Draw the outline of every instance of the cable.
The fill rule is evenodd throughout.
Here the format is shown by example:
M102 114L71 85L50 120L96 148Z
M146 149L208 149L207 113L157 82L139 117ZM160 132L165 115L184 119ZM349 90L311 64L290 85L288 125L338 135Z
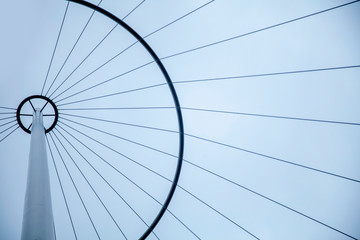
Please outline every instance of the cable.
M144 36L144 38L146 38L154 34L171 25L188 16L192 14L193 13L194 13L203 8L211 3L215 1L216 0L212 0L208 2L193 10L180 17L165 25L150 33Z
M61 111L82 111L97 110L95 111L102 110L138 110L147 110L164 109L174 109L174 107L99 107L97 108L63 108L58 110Z
M163 206L163 205L160 201L155 198L145 190L133 181L127 176L111 164L98 154L85 144L62 127L59 124L59 127L69 135L72 137L81 144L107 164L109 166L116 171L126 179L129 181L147 195L160 205ZM166 210L177 220L188 230L197 238L200 239L198 235L197 235L183 222L175 215L168 209ZM91 139L91 137L87 136L87 137Z
M360 180L355 179L336 174L315 168L285 160L249 150L231 145L223 143L209 139L197 136L190 134L184 133L185 136L187 136L198 139L216 144L227 147L242 151L256 155L266 158L284 163L303 168L321 173L336 177L355 182L360 183ZM67 118L61 117L63 119L85 127L123 140L143 147L153 150L172 157L177 158L177 156L160 150L128 139L97 129L81 123L76 122ZM155 130L159 130L176 133L178 132L170 130L165 129L161 129L149 127L146 126L146 128L150 128ZM140 125L132 125L138 127L145 127ZM93 120L97 120L99 119L93 118L88 118ZM118 122L110 121L112 122L122 124Z
M307 73L312 72L328 71L335 70L341 70L346 69L359 68L360 66L360 65L352 65L348 66L344 66L327 68L311 69L301 70L289 71L281 72L265 73L246 75L235 76L223 77L212 78L200 79L189 80L177 81L172 82L175 84L191 83L195 83L213 81L218 81L229 80L247 78L263 77L268 76L284 75L291 74Z
M194 48L180 52L161 58L160 59L162 60L170 58L181 55L187 53L202 49L222 43L226 42L243 37L250 35L270 29L284 25L293 22L307 18L313 16L343 7L352 4L359 2L360 0L356 0L345 4L340 5L330 8L317 12L307 15L290 20L273 25L263 28L256 30L243 34L242 34L229 38L218 41L208 44Z
M90 183L81 170L71 156L65 147L59 139L55 133L53 133L54 135L62 146L63 148L66 152L85 180L90 188L91 188L93 192L100 202L113 221L120 231L126 240L127 239L128 239L118 224L115 220L112 215L103 202L95 190ZM80 194L77 190L78 195L81 200L91 222L98 236L98 234L94 224L82 199ZM55 146L57 149L65 167L73 183L75 188L77 189L75 183L74 182L68 169L56 145ZM55 143L53 139L51 133L50 136L52 139L54 143Z
M51 88L58 77L63 68L67 62L69 58L79 41L85 31L85 30L90 22L92 18L95 13L95 11L93 11L79 35L71 49L64 61L62 65L57 73L50 86L45 94L45 97L48 94ZM102 1L102 0L98 3L99 6Z
M78 84L84 80L98 70L114 59L119 56L131 47L137 43L138 42L134 42L133 44L124 49L119 53L114 56L98 67L82 78L63 91L53 98L53 100L54 100L66 92L70 89ZM63 100L62 98L61 100Z
M9 136L16 130L21 126L18 126L14 129L4 137L1 139L0 138L0 142L1 142ZM15 126L14 124L13 126Z
M120 155L126 159L127 159L139 166L140 166L145 169L146 169L151 172L157 175L166 180L168 180L169 179L165 177L153 170L140 163L129 157L114 149L93 138L88 135L81 132L65 123L61 121L58 121L62 124L63 124L69 128L94 141L112 151Z
M16 116L9 116L11 117L0 118L0 121L9 119L14 118L16 118Z
M86 127L93 130L97 131L110 136L118 138L124 141L132 143L139 146L147 148L154 151L159 152L165 155L172 156L170 157L178 158L178 156L173 154L168 153L163 151L149 146L132 140L116 135L99 129L91 127L87 125L73 121L69 119L62 117L60 118L63 119L79 125L82 126ZM183 134L186 135L188 134Z
M11 121L0 125L0 127L7 125L11 123L16 122L16 120L13 120Z
M326 224L307 215L300 212L281 203L257 192L248 188L233 181L220 175L213 172L209 170L199 166L184 159L184 162L186 162L200 169L209 173L226 181L244 189L250 192L268 200L296 213L300 215L318 223L322 225L340 233L344 235L353 239L357 240L356 238L337 229Z
M114 56L108 60L103 64L98 67L87 75L71 86L56 96L55 96L53 100L55 99L83 80L104 66L120 55L127 50L133 46L138 42L136 41L123 50L119 53ZM214 1L215 0L212 0L201 6L191 11L169 23L152 32L144 37L144 39L158 32L180 20L201 9L206 6L210 3ZM151 62L137 68L130 70L130 72L141 68L153 62ZM121 74L108 80L107 82L121 76L123 74ZM92 53L95 49L94 49L90 52ZM96 46L97 47L100 43ZM111 32L113 30L112 28ZM108 35L110 33L109 31ZM83 62L85 60L84 58ZM67 76L66 80L68 78ZM101 41L102 42L104 39ZM89 55L86 57L87 58ZM77 68L74 70L75 71Z
M57 167L56 163L55 162L52 150L50 146L50 144L47 135L45 135L46 137L46 139L50 153L57 177L62 193L63 198L66 206L68 215L71 223L72 228L75 238L76 239L77 239L77 235L75 229L71 215L68 204L64 191L62 184Z
M0 134L4 133L5 132L13 127L17 125L17 123L15 123L15 124L11 126L0 132Z
M271 115L252 113L240 112L211 109L196 108L188 107L181 107L182 111L183 110L202 111L207 112L219 113L237 115L241 115L257 117L262 117L282 119L291 120L306 121L324 123L341 124L346 125L350 125L359 126L360 124L360 123L352 122L347 122L330 120L314 119L306 118L302 118L283 116ZM109 107L111 108L63 108L58 110L63 111L88 111L97 110L95 111L104 110L143 110L166 109L173 109L176 107L125 107L113 108Z
M102 157L93 150L88 146L81 141L76 137L70 133L60 125L59 127L69 135L83 146L86 148L99 158L114 170L138 188L156 202L160 205L163 206L161 202L155 198L145 190L137 184L122 172L116 168ZM194 232L177 217L169 210L167 209L168 212L172 215L186 228L197 238L200 239Z
M182 187L183 186L178 185L178 187L199 201L203 204L211 209L229 221L253 237L259 240L261 239L259 238L243 227L237 223L236 222L225 215L218 210L213 207L189 191Z
M166 83L160 83L162 84L153 85L139 88L122 91L114 93L103 95L95 97L89 98L84 99L71 102L60 104L57 105L60 106L72 104L82 102L99 99L102 98L115 96L127 93L143 90L152 88L160 86L165 86L168 84ZM77 93L70 96L73 96L80 93L80 92ZM63 100L65 99L62 99L57 102ZM103 83L105 83L104 81ZM83 91L85 91L84 89Z
M85 155L81 154L79 150L72 144L71 143L61 132L57 130L57 131L68 143L88 164L103 180L120 198L133 212L148 228L148 224L145 221L134 209L119 193L102 175L84 156ZM76 166L78 165L74 162L74 163ZM79 167L79 171L81 171ZM55 136L58 138L56 135ZM156 237L158 238L157 235Z
M169 132L174 133L178 133L178 131L171 130L160 128L153 127L141 125L127 123L123 122L115 121L104 119L95 118L84 116L70 114L62 113L62 115L71 116L71 117L75 117L92 120L100 121L109 123L113 123L122 125L136 127L149 129L154 130Z
M1 109L16 110L18 110L16 108L12 108L8 107L0 106Z
M116 24L102 39L90 52L73 70L61 83L49 96L50 97L66 82L79 67L85 62L88 58L102 43L114 30L118 25ZM53 100L63 93L63 92L53 98ZM64 93L66 91L65 89Z
M121 155L122 156L124 156L124 155L113 149L104 144L99 141L76 129L60 121L59 122L61 123L75 131L91 139L101 145ZM144 168L155 174L160 177L168 181L169 182L171 182L172 181L168 178L141 164L128 157L125 156L125 157L131 161L135 162L138 166L139 165ZM228 218L215 209L211 207L211 209L215 211L222 216L229 220L229 218ZM235 222L231 220L231 222L238 226L241 226L235 223ZM210 205L206 205L209 207L210 207ZM189 227L188 229L190 230ZM195 235L194 232L193 234ZM174 214L173 216L175 216Z
M209 139L189 134L185 134L185 135L205 141L209 142L223 146L234 149L249 153L256 155L273 160L284 163L303 168L321 173L322 173L336 177L355 182L360 183L360 180L355 179L336 174L318 169L299 164L281 159L260 153L252 151L238 147L231 145L223 143Z
M44 89L45 85L48 78L49 72L50 71L53 60L57 47L58 43L62 30L63 26L67 13L69 5L69 2L67 2L66 10L65 11L62 21L61 25L57 38L56 42L52 55L51 59L46 75L43 86L41 92L40 96L41 94L42 96Z
M316 122L327 123L340 124L351 125L360 126L360 123L348 122L337 121L327 120L316 119L302 118L291 117L283 116L270 115L260 114L251 113L239 112L227 111L208 109L196 108L182 107L182 109L187 110L200 111L209 112L220 113L238 115L253 116L257 117L261 117L274 118L292 120L307 121Z
M73 94L56 101L56 103L60 102L69 98L77 95L84 92L99 86L104 84L117 78L125 75L135 71L148 65L156 61L151 61L147 63L123 73L99 83L87 88ZM113 93L115 94L110 94L103 96L82 100L81 101L81 102L90 100L95 99L111 96L119 94L122 94L120 93ZM70 103L76 103L74 102L67 103L63 104L58 104L58 106L66 105L70 104ZM160 85L165 85L168 83L164 83ZM152 86L151 86L149 87L154 87ZM126 91L124 92L129 92L127 91ZM78 102L80 101L75 101ZM129 91L131 91L130 89Z
M144 0L142 1L134 8L126 15L121 19L124 20L132 13L146 1Z
M246 75L226 77L210 78L205 79L187 80L173 82L173 84L196 83L213 81L228 80L247 78L261 77L270 76L281 75L294 74L314 72L324 71L337 70L349 69L354 68L359 68L360 65L353 65L349 66L344 66L327 68L313 69L301 70L282 72L265 73L257 74ZM89 90L106 83L115 79L146 66L152 63L152 61L121 74L87 88L71 95L65 98L56 101L59 102L68 98L72 97L81 93ZM165 83L161 84L157 84L151 85L145 87L137 88L121 92L104 95L98 97L90 98L73 102L67 103L66 104L74 103L91 100L112 96L120 94L126 93L143 90L157 87L165 85ZM298 119L296 120L306 120L304 119ZM252 115L251 113L246 115ZM282 116L277 118L283 118ZM312 121L317 121L316 119ZM295 119L297 118L292 118Z
M305 217L322 225L340 233L354 239L357 239L350 235L343 232L320 221L300 212L283 204L261 194L248 188L242 186L238 184L234 184L241 187L243 187L242 188L277 204L288 209ZM193 135L187 134L184 135L194 137L196 138L214 143L233 148L251 153L266 157L283 162L284 162L309 169L317 171L331 175L339 177L357 182L360 182L359 180L352 179L338 175L330 173L320 170L312 168L298 164L296 164L283 160L275 158L265 155L238 148L230 145L225 144L204 138L201 138ZM140 143L135 142L112 134L99 130L80 123L75 122L70 120L72 122L101 132L133 143L153 150L171 156L176 157L176 156L165 152ZM227 182L232 182L233 184L232 180ZM218 175L216 174L216 176L220 176ZM224 177L221 178L225 179ZM202 169L204 168L199 168ZM211 171L206 171L209 172Z
M2 112L4 113L0 113L0 115L5 114L16 114L16 112Z

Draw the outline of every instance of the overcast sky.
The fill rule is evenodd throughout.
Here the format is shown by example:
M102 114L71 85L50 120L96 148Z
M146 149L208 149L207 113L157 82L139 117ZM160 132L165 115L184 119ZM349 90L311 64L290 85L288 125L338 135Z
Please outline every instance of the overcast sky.
M265 28L350 2L341 0L265 1L218 0L214 1L183 1L147 0L131 12L142 1L124 0L103 0L99 5L122 19L147 41L162 61L174 83L182 109L186 136L183 166L178 186L169 208L149 239L240 239L360 239L360 110L358 106L360 99L360 2L267 29ZM58 239L75 239L74 233L53 162L54 158L78 239L97 239L96 230L102 239L124 239L119 227L128 239L138 239L157 214L169 191L171 183L155 173L171 180L174 176L179 144L177 117L169 89L161 72L148 53L129 33L101 14L95 13L79 39L80 34L93 12L73 2L69 5L49 73L46 77L67 4L64 0L4 1L0 18L0 106L16 109L20 102L28 96L40 94L47 78L43 93L55 101L60 113L60 122L48 137L52 154L48 151L55 228ZM0 239L20 239L30 141L30 135L18 128L0 143ZM0 140L14 129L15 110L0 108ZM73 180L94 223L95 232L71 180ZM298 71L317 70L308 72L247 77L241 76ZM110 120L134 125L116 124L82 117ZM109 35L90 56L86 57L110 31ZM93 108L132 108L128 109L79 110ZM118 94L126 91L154 85L159 86ZM298 118L302 120L268 117L262 115ZM99 69L106 62L125 49L127 50ZM200 9L173 23L177 19L200 7ZM91 189L96 191L111 216ZM85 159L108 181L108 185ZM52 118L46 118L45 125L50 123ZM23 109L32 113L29 105ZM30 118L23 120L30 125ZM310 121L303 119L331 121Z

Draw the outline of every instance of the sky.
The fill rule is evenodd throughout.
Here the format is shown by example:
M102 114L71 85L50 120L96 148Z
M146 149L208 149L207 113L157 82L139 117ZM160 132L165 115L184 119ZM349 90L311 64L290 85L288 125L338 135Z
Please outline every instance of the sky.
M341 0L267 1L263 0L249 1L228 0L202 1L159 1L102 0L100 6L122 19L144 38L161 60L173 81L182 109L185 132L184 160L177 189L168 209L149 239L360 239L360 124L360 81L360 18L360 2L260 31L255 31L350 2ZM0 106L12 109L0 108L0 140L16 128L14 109L28 96L42 94L53 100L59 109L59 122L53 131L47 135L49 169L55 228L59 239L91 239L138 239L154 219L169 191L172 179L176 168L179 143L177 116L169 89L161 72L145 49L125 30L98 12L86 24L93 11L70 2L61 28L67 2L62 0L18 0L3 2L0 18ZM30 143L30 135L19 128L0 142L0 239L20 239ZM329 69L288 74L270 74L317 69ZM51 124L51 118L46 118L45 125ZM101 40L99 47L88 55ZM23 109L31 113L30 105ZM70 210L71 223L66 204Z

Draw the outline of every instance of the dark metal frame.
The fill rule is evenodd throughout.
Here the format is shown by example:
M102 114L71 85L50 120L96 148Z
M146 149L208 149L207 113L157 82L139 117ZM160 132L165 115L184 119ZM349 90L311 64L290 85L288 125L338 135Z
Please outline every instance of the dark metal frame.
M48 103L53 107L54 111L54 120L52 124L49 128L45 129L45 133L47 133L51 131L56 125L58 120L58 116L59 116L57 107L53 101L46 97L41 95L34 95L26 98L20 103L17 109L16 116L17 121L20 127L26 132L30 134L31 134L31 130L30 132L29 128L26 128L21 121L21 110L25 103L29 101L31 104L30 100L33 99L39 98L45 100L46 102L42 109L40 110L42 111Z
M179 146L178 161L176 170L172 185L169 192L167 197L158 214L152 223L139 239L142 240L146 239L148 235L152 232L164 214L168 207L176 189L180 174L183 160L184 144L184 130L182 114L180 104L173 84L170 77L162 63L159 58L152 49L145 41L142 37L123 21L114 15L107 11L95 5L85 1L79 0L68 0L68 1L80 4L100 13L108 17L120 25L136 38L148 52L152 57L160 69L163 75L166 80L170 90L176 109L178 123L179 133Z

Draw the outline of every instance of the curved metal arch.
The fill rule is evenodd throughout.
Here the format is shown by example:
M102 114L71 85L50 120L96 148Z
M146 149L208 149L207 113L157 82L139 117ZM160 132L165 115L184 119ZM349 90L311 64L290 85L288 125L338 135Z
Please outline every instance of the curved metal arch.
M152 232L164 214L169 205L172 198L174 194L179 179L182 166L183 159L184 145L184 127L181 109L177 94L171 79L165 68L159 58L152 49L143 38L128 25L120 19L114 15L107 11L95 5L85 1L79 0L68 0L68 1L80 4L96 11L108 17L120 25L136 38L148 52L152 57L160 69L163 75L166 80L170 90L176 109L178 123L179 133L179 149L177 166L174 178L169 192L167 197L158 214L152 223L139 239L142 240L146 239L148 235Z

